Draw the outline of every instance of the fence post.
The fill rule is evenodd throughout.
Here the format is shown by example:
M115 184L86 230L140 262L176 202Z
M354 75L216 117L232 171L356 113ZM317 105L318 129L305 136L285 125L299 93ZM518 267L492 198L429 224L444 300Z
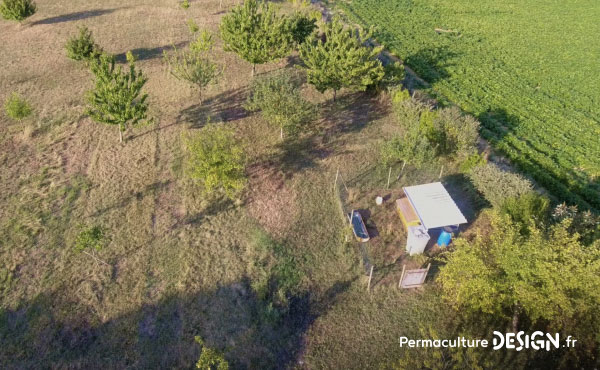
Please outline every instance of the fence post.
M371 291L370 290L371 281L373 272L374 265L371 265L371 267L369 277L367 289L367 291Z
M403 265L401 276L399 281L398 288L401 288L401 286L403 278L405 271L405 265Z
M386 189L389 189L391 174L392 168L390 165L388 176L387 185Z
M439 176L440 180L441 178L443 173L444 167L442 164Z

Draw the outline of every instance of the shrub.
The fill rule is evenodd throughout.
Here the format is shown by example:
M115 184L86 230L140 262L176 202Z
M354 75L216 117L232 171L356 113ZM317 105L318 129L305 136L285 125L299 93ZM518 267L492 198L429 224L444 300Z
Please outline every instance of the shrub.
M198 89L201 99L203 89L210 84L215 82L221 73L221 70L218 65L209 59L208 54L212 49L214 42L211 35L208 32L202 31L196 40L191 43L189 49L185 50L179 51L174 47L174 52L171 54L164 52L164 59L167 64L171 74L175 77L180 80L186 81Z
M533 187L530 181L515 173L504 171L492 163L473 168L468 175L475 187L493 207L501 207L506 199L511 198L517 198L532 191Z
M476 167L486 165L487 161L484 154L482 153L473 153L464 159L461 163L459 167L462 172L465 173L469 173L472 169Z
M427 133L434 146L437 146L437 150L439 154L459 159L463 159L476 152L476 146L478 138L479 126L479 122L471 116L462 114L460 110L456 107L439 109L432 118L433 124Z
M37 7L35 3L31 0L3 0L0 4L0 13L4 19L9 20L21 21L31 16L37 11Z
M398 62L388 63L388 64L384 66L384 73L383 78L367 88L369 92L370 91L377 93L383 91L388 91L393 88L401 84L405 77L405 71L404 66ZM405 94L407 94L410 98L410 94L407 90Z
M500 208L500 212L507 214L511 218L515 225L519 227L522 234L526 235L529 229L529 226L533 223L538 226L546 224L549 218L549 212L550 202L548 198L533 191L531 191L518 197L514 197L506 199Z
M211 192L221 188L229 198L233 198L241 192L246 185L244 151L235 138L233 130L216 124L209 123L196 134L184 137L184 141L187 154L185 170L187 176L203 185L205 192Z
M71 59L79 61L82 60L87 60L98 57L102 52L101 48L95 43L91 31L85 26L79 27L79 35L71 37L67 42L65 46L67 52L67 56Z
M29 103L17 93L12 93L5 102L4 107L5 112L7 116L16 121L20 121L27 117L32 113L32 109Z
M256 79L252 84L251 89L251 94L248 99L245 108L251 111L260 111L264 118L270 123L279 127L282 139L284 131L288 133L296 133L302 124L305 124L314 119L316 112L314 105L302 98L298 86L294 83L291 74L284 72L277 72L269 76Z
M399 135L385 142L380 149L381 160L384 165L389 166L400 161L404 161L418 168L422 168L425 164L433 162L435 158L434 151L426 137L421 134L417 126L414 126L406 131L403 135Z
M201 337L197 336L196 335L195 340L201 347L201 353L199 358L196 364L196 369L207 370L229 370L229 365L222 353L212 348L207 347Z
M188 9L190 6L189 0L182 0L184 1L180 2L180 7L184 9Z
M193 19L189 18L187 23L190 33L194 34L199 31L199 27L196 22Z
M85 229L79 233L76 239L75 246L75 251L81 252L89 249L93 249L98 251L102 249L105 243L106 238L104 231L102 227L96 225Z

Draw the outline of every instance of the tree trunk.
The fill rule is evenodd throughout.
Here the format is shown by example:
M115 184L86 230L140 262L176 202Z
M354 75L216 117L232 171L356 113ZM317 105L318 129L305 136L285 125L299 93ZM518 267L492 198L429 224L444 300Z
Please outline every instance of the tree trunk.
M519 316L521 309L519 305L517 304L516 304L513 309L512 328L512 330L515 334L518 330Z
M256 64L253 64L252 67L252 72L251 76L253 77L255 76L256 68Z
M122 131L120 126L118 127L119 131L120 143L124 142L123 141L123 131Z
M333 100L335 103L336 99L337 91L335 88L333 91Z

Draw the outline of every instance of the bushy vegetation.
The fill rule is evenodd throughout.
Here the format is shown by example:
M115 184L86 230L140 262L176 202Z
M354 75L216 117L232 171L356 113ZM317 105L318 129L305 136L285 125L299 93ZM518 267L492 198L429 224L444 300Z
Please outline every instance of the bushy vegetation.
M199 358L196 364L196 369L207 370L229 370L229 365L222 354L214 349L207 347L201 337L197 336L196 335L195 340L201 347L201 353Z
M316 111L314 105L304 99L301 95L300 91L291 74L284 72L276 72L276 73L257 79L252 83L250 95L245 106L249 111L260 111L264 118L270 123L279 127L282 139L284 131L289 134L297 133L301 126L308 124L315 117Z
M479 123L473 118L463 114L455 107L435 110L428 105L410 97L405 90L398 90L393 92L392 97L400 133L391 139L385 141L381 149L382 160L387 166L399 161L404 161L419 168L428 162L432 162L437 156L442 156L460 163L469 162L482 163L481 157L478 153L476 144L478 137L478 131Z
M299 50L307 75L308 83L312 84L321 93L331 89L334 93L334 101L337 93L341 88L350 88L364 92L369 86L377 84L384 76L385 72L381 63L377 58L383 47L371 48L363 44L370 39L373 33L373 29L367 30L357 30L346 28L340 18L336 18L330 23L326 24L323 39L314 33L312 38L301 45Z
M88 227L81 231L78 235L75 242L75 250L79 252L92 249L98 251L102 249L106 241L106 237L104 229L101 226L96 225Z
M205 192L209 193L221 189L229 198L234 198L240 194L246 185L244 151L235 138L233 129L217 124L209 123L198 132L184 138L186 150L186 162L185 171L188 177L202 184Z
M476 317L480 312L489 315L488 320L500 320L514 331L524 330L530 332L537 329L573 335L583 342L576 352L587 358L586 351L595 346L595 335L600 327L600 297L597 293L600 286L600 266L597 262L600 257L600 244L585 247L580 241L578 235L569 233L570 219L556 224L547 229L538 227L530 222L527 234L507 216L492 211L489 215L491 223L491 231L479 235L473 240L458 238L454 243L454 251L447 254L446 264L442 267L438 278L444 291L444 298L466 317ZM575 353L562 353L566 357L576 358ZM586 322L585 328L576 323Z
M534 191L530 191L517 197L506 198L500 207L500 212L501 212L509 216L514 223L521 228L521 233L527 233L532 224L542 227L548 224L550 213L550 200L546 197L539 194Z
M37 7L35 3L31 0L3 0L0 4L0 13L4 19L9 20L21 21L33 15L37 11Z
M133 55L129 52L127 56L130 71L124 72L120 66L116 69L114 57L104 54L91 62L91 69L95 77L95 86L87 95L88 105L87 113L96 121L118 127L120 142L123 142L123 134L129 126L135 126L147 121L148 105L146 101L148 95L141 91L147 80L142 71L136 69Z
M210 54L213 48L214 42L210 33L203 31L198 36L195 41L190 44L189 49L178 51L175 46L173 53L164 52L164 59L171 74L178 79L188 82L193 86L198 89L200 97L202 99L202 92L207 86L216 82L222 71L220 67L210 59Z
M95 42L91 31L85 26L79 27L79 35L69 38L65 46L68 58L78 61L83 60L89 60L94 58L98 58L101 53L102 55L102 50Z
M7 116L13 120L20 121L27 117L31 115L32 111L31 105L23 98L17 93L12 93L6 100L4 104L4 109Z
M502 170L496 165L492 163L473 168L468 175L474 186L493 207L501 207L506 199L511 198L517 198L527 193L531 192L533 188L531 182L520 175L515 173Z
M428 164L431 164L435 159L434 149L426 137L421 132L418 126L409 126L404 133L396 136L384 142L381 148L381 157L384 165L389 166L402 161L417 168L421 168Z
M600 74L600 64L586 52L588 45L597 45L595 32L581 32L574 25L587 29L600 17L600 11L595 0L586 0L570 4L566 12L563 3L548 3L541 0L516 3L508 1L485 1L475 3L469 0L448 1L442 0L411 1L407 0L354 0L347 2L336 2L352 20L366 27L379 26L376 38L388 47L421 77L432 84L430 92L441 99L448 100L480 119L483 126L481 134L523 171L560 199L573 204L600 209L600 184L596 180L600 172L600 147L597 143L597 134L600 111L597 104L600 90L594 82Z
M245 0L243 4L235 7L226 15L222 18L220 26L221 36L225 45L225 50L234 52L243 59L252 64L252 75L255 74L256 65L267 63L285 57L291 51L293 40L290 30L290 24L285 17L277 15L272 3L259 2L255 0Z

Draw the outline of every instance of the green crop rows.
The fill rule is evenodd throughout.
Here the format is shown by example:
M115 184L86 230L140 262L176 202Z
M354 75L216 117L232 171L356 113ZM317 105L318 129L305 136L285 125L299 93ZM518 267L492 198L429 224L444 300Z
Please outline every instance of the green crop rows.
M600 210L600 3L596 0L561 1L545 0L451 0L353 0L339 4L350 19L362 25L375 25L378 29L376 37L432 85L431 93L443 100L457 104L464 110L477 116L483 124L482 134L524 171L561 200Z

